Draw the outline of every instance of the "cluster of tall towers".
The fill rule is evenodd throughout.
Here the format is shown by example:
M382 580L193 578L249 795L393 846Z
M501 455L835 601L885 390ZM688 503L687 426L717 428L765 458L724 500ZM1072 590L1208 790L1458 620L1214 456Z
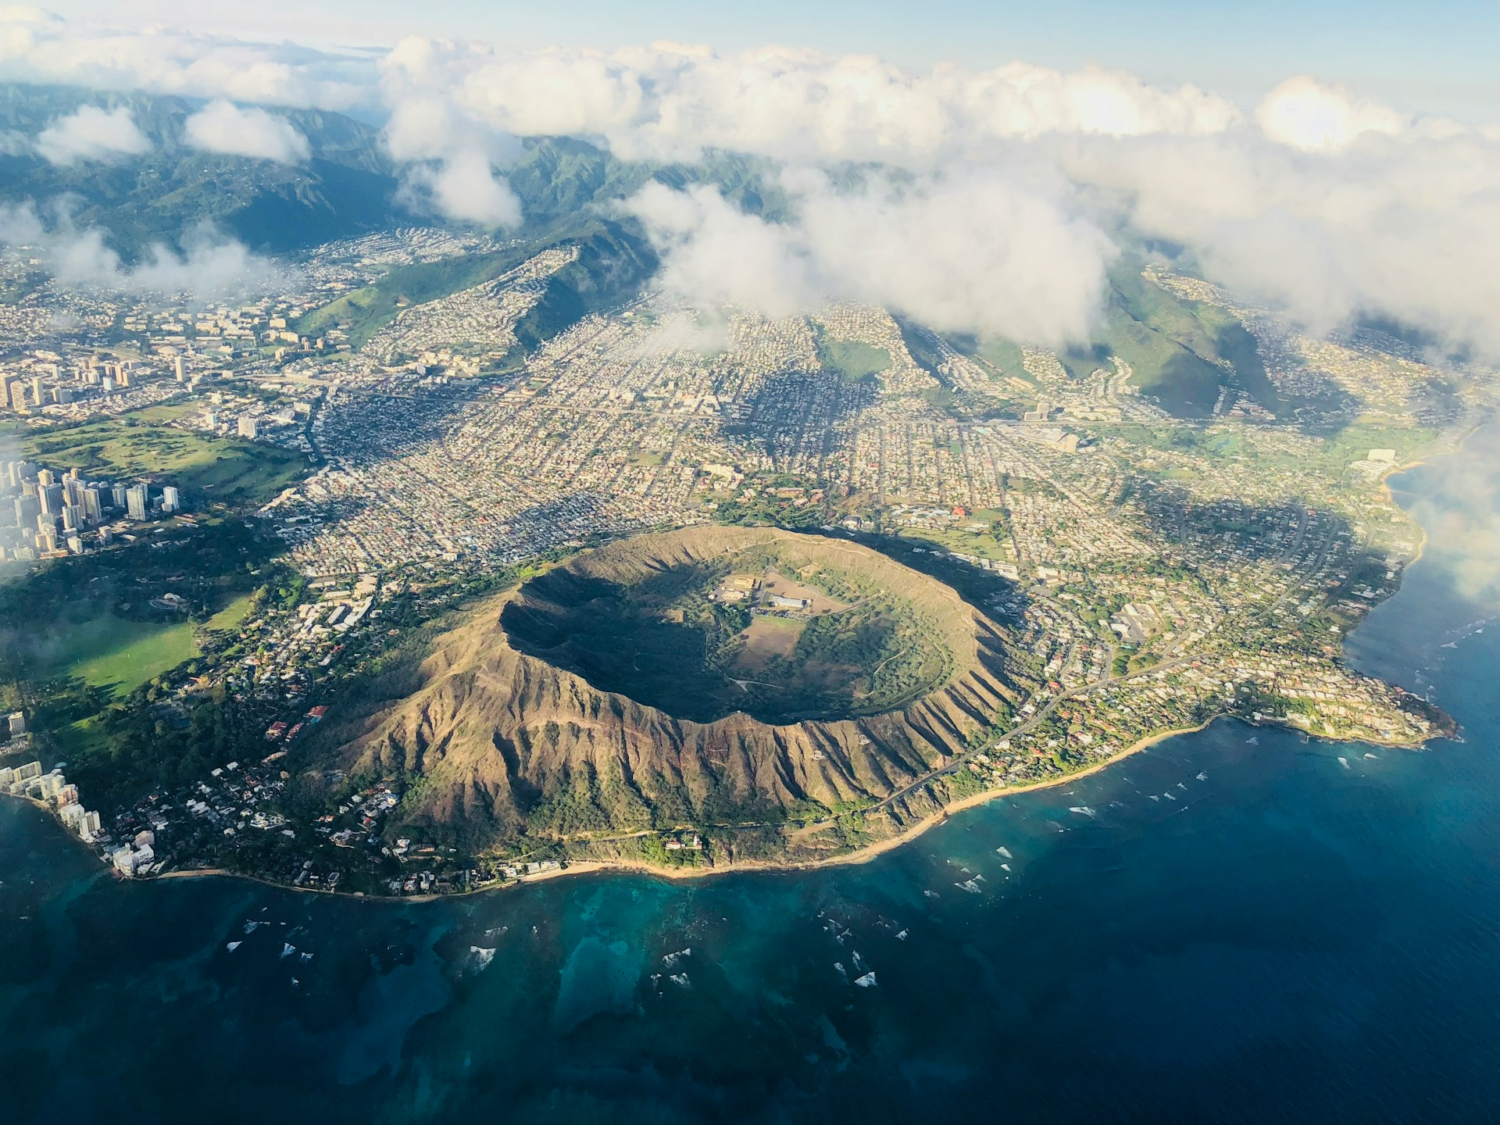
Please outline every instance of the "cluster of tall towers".
M109 545L109 531L101 525L121 517L144 522L158 513L169 514L182 509L179 489L165 485L155 497L146 483L131 484L85 479L76 468L60 474L26 461L0 463L0 501L9 500L10 504L0 503L0 555L15 558L36 558L59 552L83 553L86 533L100 545Z

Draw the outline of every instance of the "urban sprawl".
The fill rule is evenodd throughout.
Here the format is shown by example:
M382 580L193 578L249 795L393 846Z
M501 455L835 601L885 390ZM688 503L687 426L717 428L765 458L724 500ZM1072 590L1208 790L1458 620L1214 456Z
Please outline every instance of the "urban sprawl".
M1433 389L1462 385L1467 373L1437 368L1401 341L1370 330L1317 339L1200 281L1151 268L1147 282L1235 314L1255 338L1272 385L1298 412L1274 417L1246 391L1227 384L1209 418L1182 423L1136 387L1129 363L1112 356L1078 379L1050 351L1027 348L1007 371L870 306L837 305L810 316L770 319L740 310L694 310L651 293L612 313L588 315L526 355L514 330L572 254L553 249L474 289L408 308L362 340L347 326L302 335L297 321L396 266L494 247L489 240L418 228L324 247L287 275L284 292L229 307L44 286L0 310L0 395L16 444L0 461L0 549L14 567L102 551L150 549L138 541L190 531L222 506L163 472L124 480L22 454L21 441L109 418L296 455L306 472L248 516L280 541L307 587L294 604L262 604L230 627L232 657L166 673L158 706L167 716L216 691L254 703L266 719L257 756L224 762L180 789L153 791L128 808L92 811L20 713L12 714L0 788L44 803L124 875L226 867L253 845L257 873L302 886L407 894L453 892L543 873L580 854L565 841L533 855L475 855L384 829L404 797L394 779L348 787L335 808L298 820L285 801L288 758L338 700L337 688L398 642L393 605L435 613L484 576L635 531L733 519L861 539L979 592L986 610L1015 631L1039 688L964 753L919 782L961 795L1041 782L1113 757L1146 738L1224 714L1294 726L1313 735L1409 746L1433 734L1433 714L1400 690L1355 673L1341 661L1343 635L1396 586L1421 537L1382 486L1387 472L1456 434L1463 412ZM693 833L665 837L672 850L705 846ZM5 268L19 276L35 266L13 252Z

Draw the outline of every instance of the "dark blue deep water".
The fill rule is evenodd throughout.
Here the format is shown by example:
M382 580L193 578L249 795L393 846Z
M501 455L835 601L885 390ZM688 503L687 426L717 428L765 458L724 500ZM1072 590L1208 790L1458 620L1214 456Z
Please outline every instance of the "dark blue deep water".
M1425 691L1461 720L1465 739L1410 753L1332 744L1227 723L1167 742L1076 785L991 803L865 866L789 875L735 875L681 884L631 876L581 877L457 901L407 905L295 894L224 878L118 885L31 807L0 802L0 1121L249 1122L1099 1121L1166 1122L1500 1122L1500 659L1500 601L1494 432L1458 456L1406 474L1397 493L1433 534L1427 555L1349 644L1359 666ZM964 868L984 876L980 895L958 889ZM870 989L848 983L865 970L877 974Z

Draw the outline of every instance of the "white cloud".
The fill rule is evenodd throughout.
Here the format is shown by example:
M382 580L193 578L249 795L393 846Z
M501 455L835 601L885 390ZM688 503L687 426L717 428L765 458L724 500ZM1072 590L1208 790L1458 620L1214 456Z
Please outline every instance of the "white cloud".
M913 168L987 149L998 143L1061 131L1108 135L1214 132L1233 125L1241 117L1229 101L1188 86L1162 91L1122 72L1091 68L1071 74L1019 63L976 74L951 65L916 75L870 56L833 56L811 51L770 48L721 57L710 50L665 43L610 52L557 50L507 55L482 46L410 38L397 46L382 62L387 96L395 106L406 96L441 97L498 132L524 136L558 134L600 137L625 158L692 159L705 147L750 152L788 161L879 161Z
M1305 75L1277 86L1248 117L1224 97L1190 86L1153 85L1127 73L1093 66L1069 73L1019 62L980 72L950 65L912 72L871 57L777 47L730 54L673 42L607 51L508 52L489 45L409 38L381 57L170 31L99 30L35 12L0 9L0 77L153 91L263 104L386 108L389 154L404 165L406 198L454 219L513 226L523 217L503 174L525 136L564 134L599 140L623 158L691 160L708 148L746 152L802 168L870 161L912 174L902 190L880 180L854 196L796 184L796 221L775 227L700 192L646 194L633 203L664 250L666 281L683 292L766 307L803 307L825 293L886 302L936 324L985 325L1033 338L1066 338L1083 330L1110 249L1103 233L1113 220L1183 244L1219 279L1323 329L1363 313L1379 313L1500 356L1500 130L1405 113ZM59 124L40 148L53 160L85 159L140 142ZM258 154L298 152L261 137ZM220 130L249 146L250 129Z
M813 310L832 298L876 303L940 329L1001 335L1029 342L1056 344L1085 338L1097 310L1112 246L1096 225L1070 215L1057 198L1013 178L991 172L930 178L898 188L880 180L855 193L838 193L818 174L787 177L796 198L796 218L780 225L741 212L712 189L700 186L680 192L653 183L629 202L630 210L642 219L664 263L657 283L701 309L723 304L751 308L774 317Z
M502 176L496 175L487 157L480 151L464 150L430 164L419 164L407 173L404 184L409 201L430 203L431 207L448 218L487 226L514 227L522 222L521 203Z
M767 222L737 209L712 188L699 185L680 192L654 182L629 201L628 209L642 220L663 263L657 280L660 287L708 312L725 305L746 307L777 318L815 307L824 299L808 248L798 229Z
M404 178L404 194L410 204L435 210L448 218L490 226L516 226L522 221L521 204L503 177L496 175L495 166L511 162L521 152L518 139L490 129L443 98L418 94L400 99L386 127L385 142L393 160L413 163Z
M83 160L105 160L123 156L142 155L151 150L150 141L137 126L129 109L123 106L107 111L93 105L84 105L72 114L58 119L45 128L37 137L36 148L39 154L52 164L67 165Z
M1364 134L1398 135L1410 125L1408 119L1394 110L1375 102L1357 97L1345 87L1323 84L1310 76L1291 78L1274 89L1261 101L1255 116L1266 136L1275 141L1305 151L1330 151L1343 149Z
M304 161L310 156L310 147L306 138L289 121L258 108L243 108L219 98L191 116L185 122L186 141L194 147L211 152L289 163Z
M74 84L103 89L144 90L161 94L225 98L245 102L345 109L376 105L374 68L370 53L321 51L289 43L257 43L163 28L143 30L108 29L78 24L26 7L0 7L0 77L16 81Z
M1371 132L1336 152L1305 153L1249 132L1210 138L1164 138L1132 143L1098 141L1069 146L1057 156L1069 175L1100 190L1138 230L1188 246L1210 276L1248 295L1282 307L1316 331L1329 331L1361 314L1383 315L1431 332L1447 344L1478 346L1491 358L1500 358L1500 324L1492 312L1500 303L1500 143L1472 134L1435 139L1418 131L1399 138Z
M0 205L0 244L28 247L42 259L46 267L62 284L118 291L186 294L199 299L262 292L285 281L286 272L281 266L248 250L238 241L224 237L209 224L198 225L184 233L180 252L163 244L151 245L138 263L126 265L97 229L78 229L65 211L47 223L32 204L17 205Z

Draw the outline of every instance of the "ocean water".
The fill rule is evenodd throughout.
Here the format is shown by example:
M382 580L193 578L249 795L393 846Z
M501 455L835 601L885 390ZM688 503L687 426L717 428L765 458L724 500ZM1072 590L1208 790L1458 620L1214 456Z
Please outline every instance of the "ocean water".
M1335 744L1227 723L1169 741L1074 785L992 802L866 865L807 873L731 875L683 883L630 875L581 876L457 901L388 903L298 894L225 878L118 884L31 807L0 801L0 1121L502 1122L893 1121L1101 1122L1500 1121L1500 635L1499 538L1500 445L1493 432L1396 482L1398 494L1433 535L1426 555L1349 643L1356 665L1426 692L1461 720L1464 738L1414 753Z

